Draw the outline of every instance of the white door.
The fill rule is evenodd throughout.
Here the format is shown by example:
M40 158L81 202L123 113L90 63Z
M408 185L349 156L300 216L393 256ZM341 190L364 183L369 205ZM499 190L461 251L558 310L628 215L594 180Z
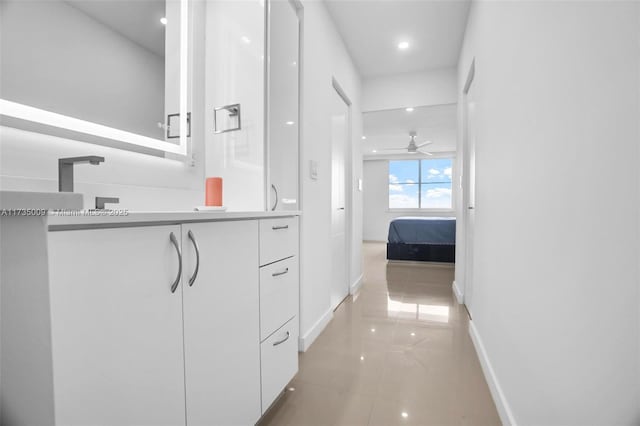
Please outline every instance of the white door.
M334 310L348 294L348 283L346 273L346 212L345 183L345 150L348 140L348 127L349 107L338 93L333 91L333 104L331 120L331 142L332 152L331 175L332 190L331 194L332 242L332 276L331 303Z
M49 232L51 328L56 424L68 426L107 425L163 425L172 426L185 424L185 402L182 315L182 293L179 283L179 262L177 249L170 239L171 234L180 245L180 225L168 226ZM171 291L174 282L177 286Z
M465 96L466 120L466 124L465 152L464 157L466 174L465 187L465 229L466 233L465 244L465 277L464 302L471 317L473 316L474 280L474 233L475 211L475 178L476 138L475 125L477 114L472 84L469 88Z
M255 424L261 415L260 370L258 221L235 221L182 225L184 256L183 279L187 425L224 425L229 426Z

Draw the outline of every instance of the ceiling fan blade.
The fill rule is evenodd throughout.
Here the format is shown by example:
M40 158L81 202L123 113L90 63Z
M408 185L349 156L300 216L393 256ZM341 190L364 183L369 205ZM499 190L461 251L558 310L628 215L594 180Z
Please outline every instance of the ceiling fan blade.
M433 154L431 152L425 151L418 149L417 151L422 154L429 155L427 156L432 156Z
M422 143L417 145L417 149L418 148L434 143L431 141L426 141Z
M405 151L408 149L406 148L380 148L382 149L377 149L377 151Z

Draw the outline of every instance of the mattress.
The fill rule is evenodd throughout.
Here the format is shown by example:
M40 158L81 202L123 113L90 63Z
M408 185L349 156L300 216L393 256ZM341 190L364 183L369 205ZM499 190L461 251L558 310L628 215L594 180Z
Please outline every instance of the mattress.
M430 217L401 217L392 220L389 226L388 243L421 244L432 244L455 245L456 227L456 218Z

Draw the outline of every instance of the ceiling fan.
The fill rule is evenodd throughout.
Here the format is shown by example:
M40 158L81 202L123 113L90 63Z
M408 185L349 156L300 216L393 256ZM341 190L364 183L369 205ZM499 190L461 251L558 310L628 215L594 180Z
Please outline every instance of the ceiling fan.
M410 139L408 146L405 148L394 148L380 149L377 151L405 151L410 154L414 154L418 153L425 154L430 156L433 155L432 153L422 149L424 146L434 143L431 141L427 141L417 144L416 145L416 141L417 133L413 131L409 133Z

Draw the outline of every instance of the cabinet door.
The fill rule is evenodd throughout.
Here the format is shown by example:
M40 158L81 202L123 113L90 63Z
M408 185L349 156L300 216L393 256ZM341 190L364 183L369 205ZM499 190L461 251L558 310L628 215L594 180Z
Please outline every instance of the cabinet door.
M236 221L183 225L183 245L185 253L184 286L184 318L187 409L187 423L191 425L253 425L261 415L260 394L258 228L258 221ZM199 250L199 264L197 276L190 287L189 282L196 269L197 264L196 243ZM189 239L189 231L195 241Z
M299 22L296 10L291 1L268 1L269 12L268 83L268 154L269 168L268 209L281 210L295 210L299 208L298 200L299 112Z
M182 298L180 286L172 294L171 286L178 274L179 264L176 249L169 238L172 232L180 243L180 226L151 227L49 232L51 321L56 425L180 425L185 423L182 315Z

